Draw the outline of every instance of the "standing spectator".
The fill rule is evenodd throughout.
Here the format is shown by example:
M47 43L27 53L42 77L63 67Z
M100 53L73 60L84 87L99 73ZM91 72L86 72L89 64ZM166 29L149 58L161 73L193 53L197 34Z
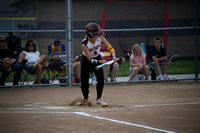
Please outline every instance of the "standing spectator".
M148 80L149 76L149 68L147 64L146 66L146 56L143 52L140 46L141 45L135 44L132 48L132 53L130 57L130 71L131 73L128 81L132 81L135 76L139 73L141 74L145 74L145 80Z
M41 84L41 77L43 70L43 69L45 66L46 55L40 55L40 53L41 52L37 51L35 43L33 40L28 40L26 43L24 51L21 52L19 57L19 61L22 62L25 58L27 61L25 68L28 72L32 74L35 73L36 73L37 79L37 84Z
M112 82L116 81L116 76L119 70L119 62L121 62L121 61L125 64L126 61L125 58L124 58L120 59L120 60L116 62L111 65L107 66L103 68L104 72L104 76L105 82L108 82L109 71L111 73L111 77L110 81ZM101 58L104 60L109 61L110 61L112 60L112 56L108 50L103 44L100 51L105 53L108 54Z
M154 40L154 44L155 48L152 55L153 55L152 58L153 62L155 65L155 67L159 75L158 76L159 79L162 80L167 80L168 78L167 72L169 65L168 57L167 57L166 53L166 49L162 47L162 45L163 41L161 37L155 37ZM160 65L161 67L161 65L164 66L163 73L161 71Z
M20 79L22 71L23 71L23 69L21 65L16 63L16 59L14 59L14 55L11 51L7 49L7 45L6 40L4 36L0 36L0 71L2 71L1 77L0 80L0 85L5 86L5 82L7 78L12 71L14 71L15 75L14 73L13 85L19 85L19 83L18 83Z
M21 45L21 38L18 37L13 35L13 32L8 32L8 36L6 37L7 45L8 50L12 53L14 53L15 57L18 58L20 53L21 53L23 49Z
M96 104L105 105L107 105L107 103L102 100L102 96L104 85L104 80L103 69L96 70L95 67L101 64L102 63L104 63L104 61L102 61L100 53L101 45L105 45L107 49L108 49L112 56L112 58L116 63L117 59L115 55L115 51L114 49L102 35L101 37L101 30L99 25L95 23L90 23L85 26L86 31L86 35L87 37L82 41L81 45L83 52L81 63L81 86L82 92L84 99L82 102L78 102L77 105L79 105L88 104L89 94L89 78L91 70L94 72L97 79L97 83L96 87L97 93Z

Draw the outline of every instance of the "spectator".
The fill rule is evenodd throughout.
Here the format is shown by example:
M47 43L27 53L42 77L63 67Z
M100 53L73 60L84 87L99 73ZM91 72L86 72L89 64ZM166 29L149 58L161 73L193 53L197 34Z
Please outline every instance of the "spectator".
M80 55L76 57L73 59L73 70L75 74L74 77L75 75L75 81L73 82L78 83L80 83L80 67L81 63L80 62L82 55Z
M104 70L104 76L105 82L108 82L109 71L111 73L111 77L110 81L112 82L116 81L116 76L119 70L119 62L121 62L121 61L125 64L126 61L125 58L120 59L118 62L115 62L111 65L107 66L103 68ZM108 50L105 46L106 45L102 45L101 48L101 50L99 50L105 54L105 55L106 56L102 57L103 60L110 61L112 60L112 56Z
M36 74L37 78L37 83L40 84L41 84L41 77L43 70L43 69L45 66L46 55L40 55L40 53L41 52L37 51L35 43L33 40L28 40L25 45L25 47L24 51L21 52L19 57L19 61L22 63L24 59L27 60L26 66L25 67L26 71L32 74Z
M21 65L16 63L16 59L14 59L14 55L11 51L7 49L7 45L6 40L4 36L0 36L0 71L2 71L1 77L0 80L0 85L5 86L5 82L7 78L12 71L14 71L15 74L14 75L13 85L19 85L19 83L18 83L20 79L22 71L23 71L23 69Z
M51 67L56 70L61 69L61 76L65 77L66 75L66 68L67 60L66 55L67 57L66 51L62 50L61 49L61 41L59 40L55 40L53 44L55 49L56 50L52 51L49 57L49 60L51 60L55 62L51 64L54 64ZM80 83L80 62L75 62L72 67L72 68L76 73L76 81ZM66 82L66 79L61 79L62 84L63 83Z
M166 54L166 48L165 50L162 46L163 41L161 37L155 37L154 40L154 44L155 48L152 53L153 56L152 57L153 62L155 65L155 67L158 73L158 79L161 80L167 80L168 78L167 71L169 66L169 62ZM161 65L164 66L163 73L161 71L160 65L161 67Z
M21 45L21 38L20 38L16 36L14 36L12 32L8 32L8 36L6 37L7 45L8 50L12 53L14 53L15 58L18 58L20 53L21 53L23 49Z
M132 81L135 76L139 73L141 74L145 74L145 80L148 80L149 76L149 68L147 64L146 66L146 56L143 52L140 45L136 44L132 47L132 53L130 57L130 71L131 73L128 81Z

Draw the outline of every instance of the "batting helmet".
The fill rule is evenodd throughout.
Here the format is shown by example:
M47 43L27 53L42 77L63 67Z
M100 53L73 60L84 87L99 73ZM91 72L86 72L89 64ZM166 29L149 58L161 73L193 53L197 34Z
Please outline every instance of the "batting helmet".
M93 37L98 35L99 34L100 35L101 34L101 30L99 25L95 23L88 23L86 26L86 35L91 38L93 38Z

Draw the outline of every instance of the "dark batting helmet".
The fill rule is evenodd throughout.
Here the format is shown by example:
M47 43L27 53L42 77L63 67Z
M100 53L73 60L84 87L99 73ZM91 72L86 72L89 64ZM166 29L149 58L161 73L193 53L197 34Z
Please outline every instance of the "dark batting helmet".
M101 34L101 30L99 25L96 23L88 23L86 26L86 35L91 38L93 38L93 37Z

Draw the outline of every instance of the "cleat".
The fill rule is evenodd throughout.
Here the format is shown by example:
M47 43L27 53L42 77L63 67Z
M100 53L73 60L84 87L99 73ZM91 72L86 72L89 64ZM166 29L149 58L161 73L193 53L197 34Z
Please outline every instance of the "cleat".
M96 104L99 105L105 106L109 105L105 102L100 98L101 99L96 99Z
M88 102L88 100L86 99L82 99L80 100L75 104L78 106L86 105Z
M89 103L90 103L88 99L83 99L79 100L76 104L78 106L89 105Z

